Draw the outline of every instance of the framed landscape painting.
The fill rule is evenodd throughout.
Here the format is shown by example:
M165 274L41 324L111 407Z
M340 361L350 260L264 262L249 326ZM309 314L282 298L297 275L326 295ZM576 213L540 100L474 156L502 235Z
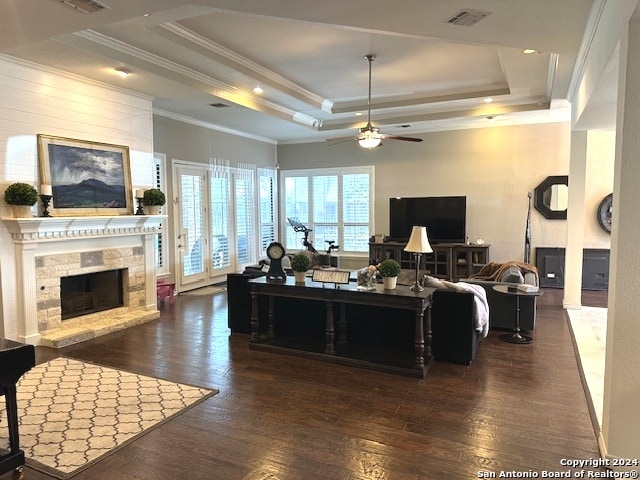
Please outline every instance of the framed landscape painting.
M65 216L110 215L133 215L131 179L128 147L38 134L38 151L41 179L41 184L52 185L53 206L49 209L52 215Z

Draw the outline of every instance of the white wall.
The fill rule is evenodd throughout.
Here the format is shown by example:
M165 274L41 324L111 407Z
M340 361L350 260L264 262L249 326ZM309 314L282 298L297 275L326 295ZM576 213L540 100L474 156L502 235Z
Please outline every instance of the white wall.
M611 235L600 226L597 220L597 210L601 201L608 195L613 192L615 152L615 131L588 131L587 136L586 171L585 176L586 187L585 210L585 248L610 248L611 240Z
M4 191L9 184L19 181L31 184L40 188L36 134L44 134L128 146L130 150L130 161L133 187L152 185L153 139L151 99L52 70L22 63L9 57L0 56L0 191ZM16 339L16 292L19 287L16 281L14 245L5 225L0 221L0 259L2 307L0 311L0 335L9 338ZM10 208L0 201L0 217L11 216Z
M494 127L422 134L423 143L386 141L382 147L372 150L361 149L354 141L331 146L321 143L278 146L278 160L282 169L307 168L344 165L375 165L376 171L375 233L388 233L389 198L395 196L467 195L467 231L472 241L481 236L491 247L491 259L497 261L522 260L524 253L524 235L528 203L527 194L549 175L569 175L570 123L564 123ZM612 183L613 147L611 135L606 132L592 142L593 157L600 160L590 167L588 195L587 215L590 225L585 240L585 247L609 248L608 237L597 224L595 208L604 196L603 192L611 193ZM532 207L532 255L537 247L565 246L566 237L566 220L547 220Z

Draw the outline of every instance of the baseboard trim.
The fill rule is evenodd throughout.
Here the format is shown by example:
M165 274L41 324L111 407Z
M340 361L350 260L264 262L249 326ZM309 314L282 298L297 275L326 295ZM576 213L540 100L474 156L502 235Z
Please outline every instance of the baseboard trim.
M598 446L600 453L601 458L606 459L604 458L609 458L608 456L606 444L605 440L602 434L602 431L600 431L597 438Z
M606 450L600 424L598 418L592 398L580 356L579 350L571 320L566 308L563 311L569 329L577 365L588 409L590 418L600 453L601 458L606 458Z
M563 299L563 307L566 311L567 309L572 310L580 310L582 307L581 303L574 304L574 303L567 302L567 301Z

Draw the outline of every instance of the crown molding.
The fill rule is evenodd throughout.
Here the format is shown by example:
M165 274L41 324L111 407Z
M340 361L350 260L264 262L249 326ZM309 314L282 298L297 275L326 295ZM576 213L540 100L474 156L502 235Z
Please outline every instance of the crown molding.
M219 61L251 76L256 79L298 99L308 104L322 108L328 100L306 89L285 77L241 55L236 52L174 22L169 22L152 29L156 34L160 28L171 33L205 50Z

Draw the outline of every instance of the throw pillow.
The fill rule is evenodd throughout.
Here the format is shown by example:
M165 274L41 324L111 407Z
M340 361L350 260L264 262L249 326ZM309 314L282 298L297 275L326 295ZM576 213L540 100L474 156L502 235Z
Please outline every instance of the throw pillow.
M516 266L511 266L506 270L501 277L500 281L508 283L515 283L520 284L524 283L524 278L519 268L515 267Z
M443 289L448 288L444 285L443 281L437 278L428 275L424 275L422 285L425 287L437 288L441 288Z
M400 273L397 278L397 284L400 285L413 285L415 281L415 271L406 269L400 271Z
M454 291L466 292L465 288L455 283L444 280L442 280L442 285L443 283L444 287Z

